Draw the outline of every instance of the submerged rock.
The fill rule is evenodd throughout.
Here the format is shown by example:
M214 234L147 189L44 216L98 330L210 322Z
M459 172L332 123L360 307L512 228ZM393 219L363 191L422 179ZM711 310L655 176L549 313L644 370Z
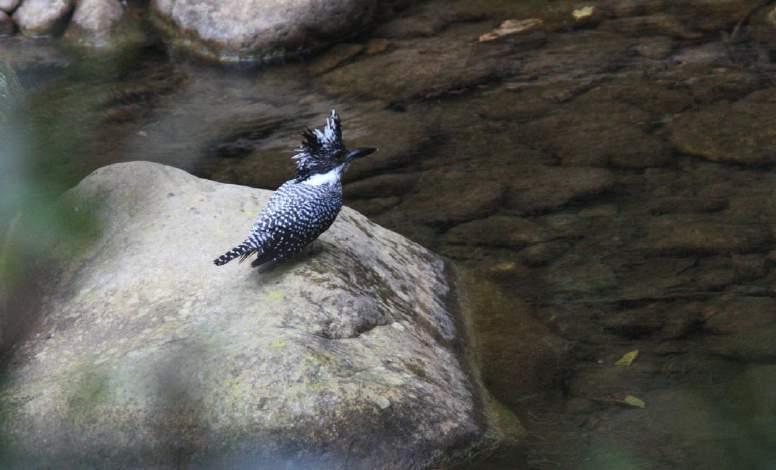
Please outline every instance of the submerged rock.
M776 144L776 121L771 110L776 100L776 92L772 88L752 93L747 97L732 104L725 102L717 103L695 111L685 112L671 123L671 140L680 152L701 157L714 161L758 165L776 162L776 155L772 150Z
M64 196L63 205L76 212L93 208L102 228L88 252L68 256L41 294L43 299L38 328L16 348L0 389L2 447L0 460L18 468L55 466L129 468L277 468L419 468L460 463L464 455L498 442L502 435L491 425L477 379L469 374L457 347L461 338L447 304L449 288L443 261L419 246L347 209L317 243L317 253L261 273L236 263L220 269L210 259L239 240L270 192L201 180L176 169L146 162L108 166L95 172Z
M13 18L19 28L25 35L38 36L55 34L64 27L64 23L75 5L75 0L25 0L14 13Z
M317 50L362 30L373 23L380 13L382 3L396 4L405 2L382 2L378 0L359 1L355 0L318 1L312 0L153 0L150 5L159 22L183 45L205 55L225 61L256 60L271 60L296 55L301 52Z

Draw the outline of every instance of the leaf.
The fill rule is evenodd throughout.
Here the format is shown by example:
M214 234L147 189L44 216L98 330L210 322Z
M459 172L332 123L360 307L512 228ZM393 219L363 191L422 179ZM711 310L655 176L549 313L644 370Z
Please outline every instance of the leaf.
M479 37L479 42L489 42L500 38L504 36L533 31L543 24L543 20L536 18L532 18L528 19L522 20L509 19L504 21L495 29Z
M572 15L576 21L585 19L591 17L595 11L595 7L591 6L586 6L573 10Z
M627 395L622 401L622 403L632 407L639 408L645 408L646 404L644 401L637 397L632 395Z
M633 363L639 354L639 350L634 350L625 354L618 360L615 363L616 366L628 367Z

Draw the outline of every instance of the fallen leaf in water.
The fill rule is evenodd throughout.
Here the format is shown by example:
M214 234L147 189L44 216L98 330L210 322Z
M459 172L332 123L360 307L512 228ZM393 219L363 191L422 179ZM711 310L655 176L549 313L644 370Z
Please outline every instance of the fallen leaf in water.
M592 16L596 8L592 6L585 6L572 11L572 15L576 21L584 20Z
M505 36L532 31L544 23L542 20L537 18L533 18L529 19L521 20L510 19L503 22L495 29L479 37L479 42L486 42L495 40Z
M620 366L627 367L631 365L635 360L639 354L639 350L634 350L625 354L618 360L615 363L616 366Z
M644 401L632 395L627 395L622 401L622 403L632 407L640 408L644 409L646 405Z

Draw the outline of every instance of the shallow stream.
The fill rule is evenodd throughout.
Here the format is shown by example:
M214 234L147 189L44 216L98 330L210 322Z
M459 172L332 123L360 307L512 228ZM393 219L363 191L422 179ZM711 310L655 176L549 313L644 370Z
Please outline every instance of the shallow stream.
M467 274L466 294L478 308L474 321L485 382L494 396L520 417L529 434L521 448L497 455L479 468L579 469L772 468L776 459L776 178L776 155L776 28L762 8L731 38L730 33L754 1L622 2L607 16L576 24L569 13L581 2L428 1L363 38L336 46L314 59L262 68L213 66L164 47L153 36L122 52L90 55L53 41L1 40L0 54L15 70L27 96L24 117L28 158L18 170L48 188L67 188L98 167L119 161L148 160L177 166L207 179L273 189L293 174L290 154L303 128L319 126L331 107L340 111L348 144L379 147L380 152L350 168L345 189L347 205L447 257ZM477 40L506 18L543 18L542 28L486 42ZM616 364L631 351L639 351L630 365Z

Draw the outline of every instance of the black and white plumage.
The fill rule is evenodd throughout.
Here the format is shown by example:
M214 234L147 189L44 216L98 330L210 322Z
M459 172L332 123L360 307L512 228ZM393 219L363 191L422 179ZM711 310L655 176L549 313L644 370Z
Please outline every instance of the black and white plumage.
M274 192L266 206L261 211L248 237L243 242L214 261L219 266L239 257L242 262L255 253L256 257L250 264L255 267L271 261L279 262L296 254L331 226L342 207L342 175L353 160L375 152L373 148L346 149L343 141L339 116L333 109L323 129L307 130L303 135L303 141L293 157L297 167L297 177L283 184Z

